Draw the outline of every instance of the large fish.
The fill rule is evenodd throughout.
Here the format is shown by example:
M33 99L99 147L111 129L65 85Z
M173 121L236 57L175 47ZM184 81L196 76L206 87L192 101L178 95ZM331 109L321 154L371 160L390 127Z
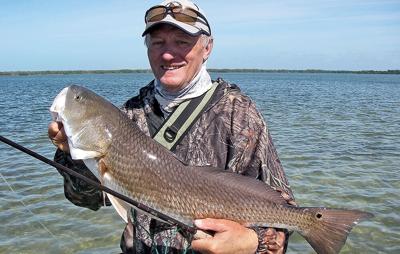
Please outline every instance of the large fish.
M116 107L106 100L88 89L78 86L70 86L62 90L55 99L50 109L55 119L63 123L68 138L72 159L82 159L91 171L98 177L102 184L130 198L189 226L193 226L193 220L199 218L221 218L235 221L247 226L255 226L285 228L299 232L318 253L338 253L344 244L352 227L362 220L371 217L372 214L355 210L334 209L319 207L294 207L287 205L284 199L274 190L262 182L252 178L208 167L194 167L183 164L168 150L141 132L137 125ZM111 202L122 218L127 221L127 209L130 209L130 205L110 195Z

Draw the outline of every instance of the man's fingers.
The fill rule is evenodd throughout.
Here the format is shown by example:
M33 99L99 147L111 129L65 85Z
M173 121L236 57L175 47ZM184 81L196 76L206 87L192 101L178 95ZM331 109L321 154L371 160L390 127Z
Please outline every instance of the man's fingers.
M213 234L212 233L201 230L197 230L195 235L193 236L195 240L208 238L213 237Z
M53 121L54 122L50 122L48 126L48 135L50 139L55 139L57 135L60 135L60 131L64 132L63 131L63 124L61 122L57 122Z
M52 139L55 137L59 130L57 122L50 122L48 126L48 136L51 140Z
M191 244L191 248L196 251L203 253L211 253L214 251L212 250L216 250L215 243L212 238L202 238L204 239L193 240Z
M255 231L244 226L237 222L223 219L214 219L209 218L203 219L195 220L195 224L199 230L210 232L210 231L215 232L212 236L192 241L192 248L203 253L251 253L255 253L257 248L258 239Z
M56 122L52 121L48 126L48 135L54 145L58 147L61 150L65 152L69 152L69 148L66 134L65 133L63 125L61 122Z
M283 249L285 238L285 233L281 231L277 231L273 228L268 228L267 232L266 233L266 242L269 253L280 253L284 250Z
M200 229L204 231L211 231L220 232L224 231L228 229L228 225L233 222L227 220L215 219L209 218L205 218L207 219L198 219L194 221L195 226Z
M280 193L283 198L284 198L287 203L293 206L297 206L296 202L294 201L292 197L281 188L277 187L273 188Z

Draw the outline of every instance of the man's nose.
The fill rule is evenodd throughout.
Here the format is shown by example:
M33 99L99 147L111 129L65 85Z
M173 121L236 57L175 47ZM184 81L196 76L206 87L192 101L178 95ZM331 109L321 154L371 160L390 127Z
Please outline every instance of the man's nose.
M174 48L174 46L167 43L167 44L164 45L162 53L162 57L164 61L170 61L174 59L176 55L176 48Z
M165 61L170 61L174 59L174 54L173 52L169 50L165 50L162 54L162 59Z

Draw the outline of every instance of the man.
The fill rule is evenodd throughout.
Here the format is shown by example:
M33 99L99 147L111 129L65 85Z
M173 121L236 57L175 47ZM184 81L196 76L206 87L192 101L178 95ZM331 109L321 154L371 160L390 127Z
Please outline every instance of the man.
M181 161L189 165L210 166L257 178L277 189L288 202L293 204L293 196L265 123L252 101L240 92L239 88L220 79L213 83L206 69L206 62L212 51L213 41L209 24L203 11L195 4L187 0L169 1L148 9L145 16L146 26L144 33L148 56L155 80L141 89L139 95L129 100L121 108L148 136L154 136L182 102L193 100L213 90L211 98L202 112L190 126L187 132L171 150ZM207 218L195 221L196 228L214 233L211 237L192 240L193 236L176 228L152 219L145 214L133 210L121 240L121 248L126 253L181 253L189 248L202 253L283 253L287 245L287 231L259 228L247 228L233 221ZM77 205L97 210L104 203L102 193L78 179L63 173L65 180L65 193L67 198ZM67 139L60 123L52 122L49 126L49 136L58 149L55 156L55 160L89 177L94 178L81 161L73 161L68 153Z

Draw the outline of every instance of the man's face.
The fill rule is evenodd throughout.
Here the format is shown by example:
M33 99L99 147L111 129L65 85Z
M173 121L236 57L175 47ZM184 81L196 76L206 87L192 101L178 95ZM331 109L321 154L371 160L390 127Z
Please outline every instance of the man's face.
M177 28L169 25L161 25L149 34L150 37L148 43L148 57L153 72L156 78L159 79L166 89L172 92L178 91L188 85L189 83L200 70L204 59L207 59L211 52L212 46L211 42L206 48L199 36L191 36Z

